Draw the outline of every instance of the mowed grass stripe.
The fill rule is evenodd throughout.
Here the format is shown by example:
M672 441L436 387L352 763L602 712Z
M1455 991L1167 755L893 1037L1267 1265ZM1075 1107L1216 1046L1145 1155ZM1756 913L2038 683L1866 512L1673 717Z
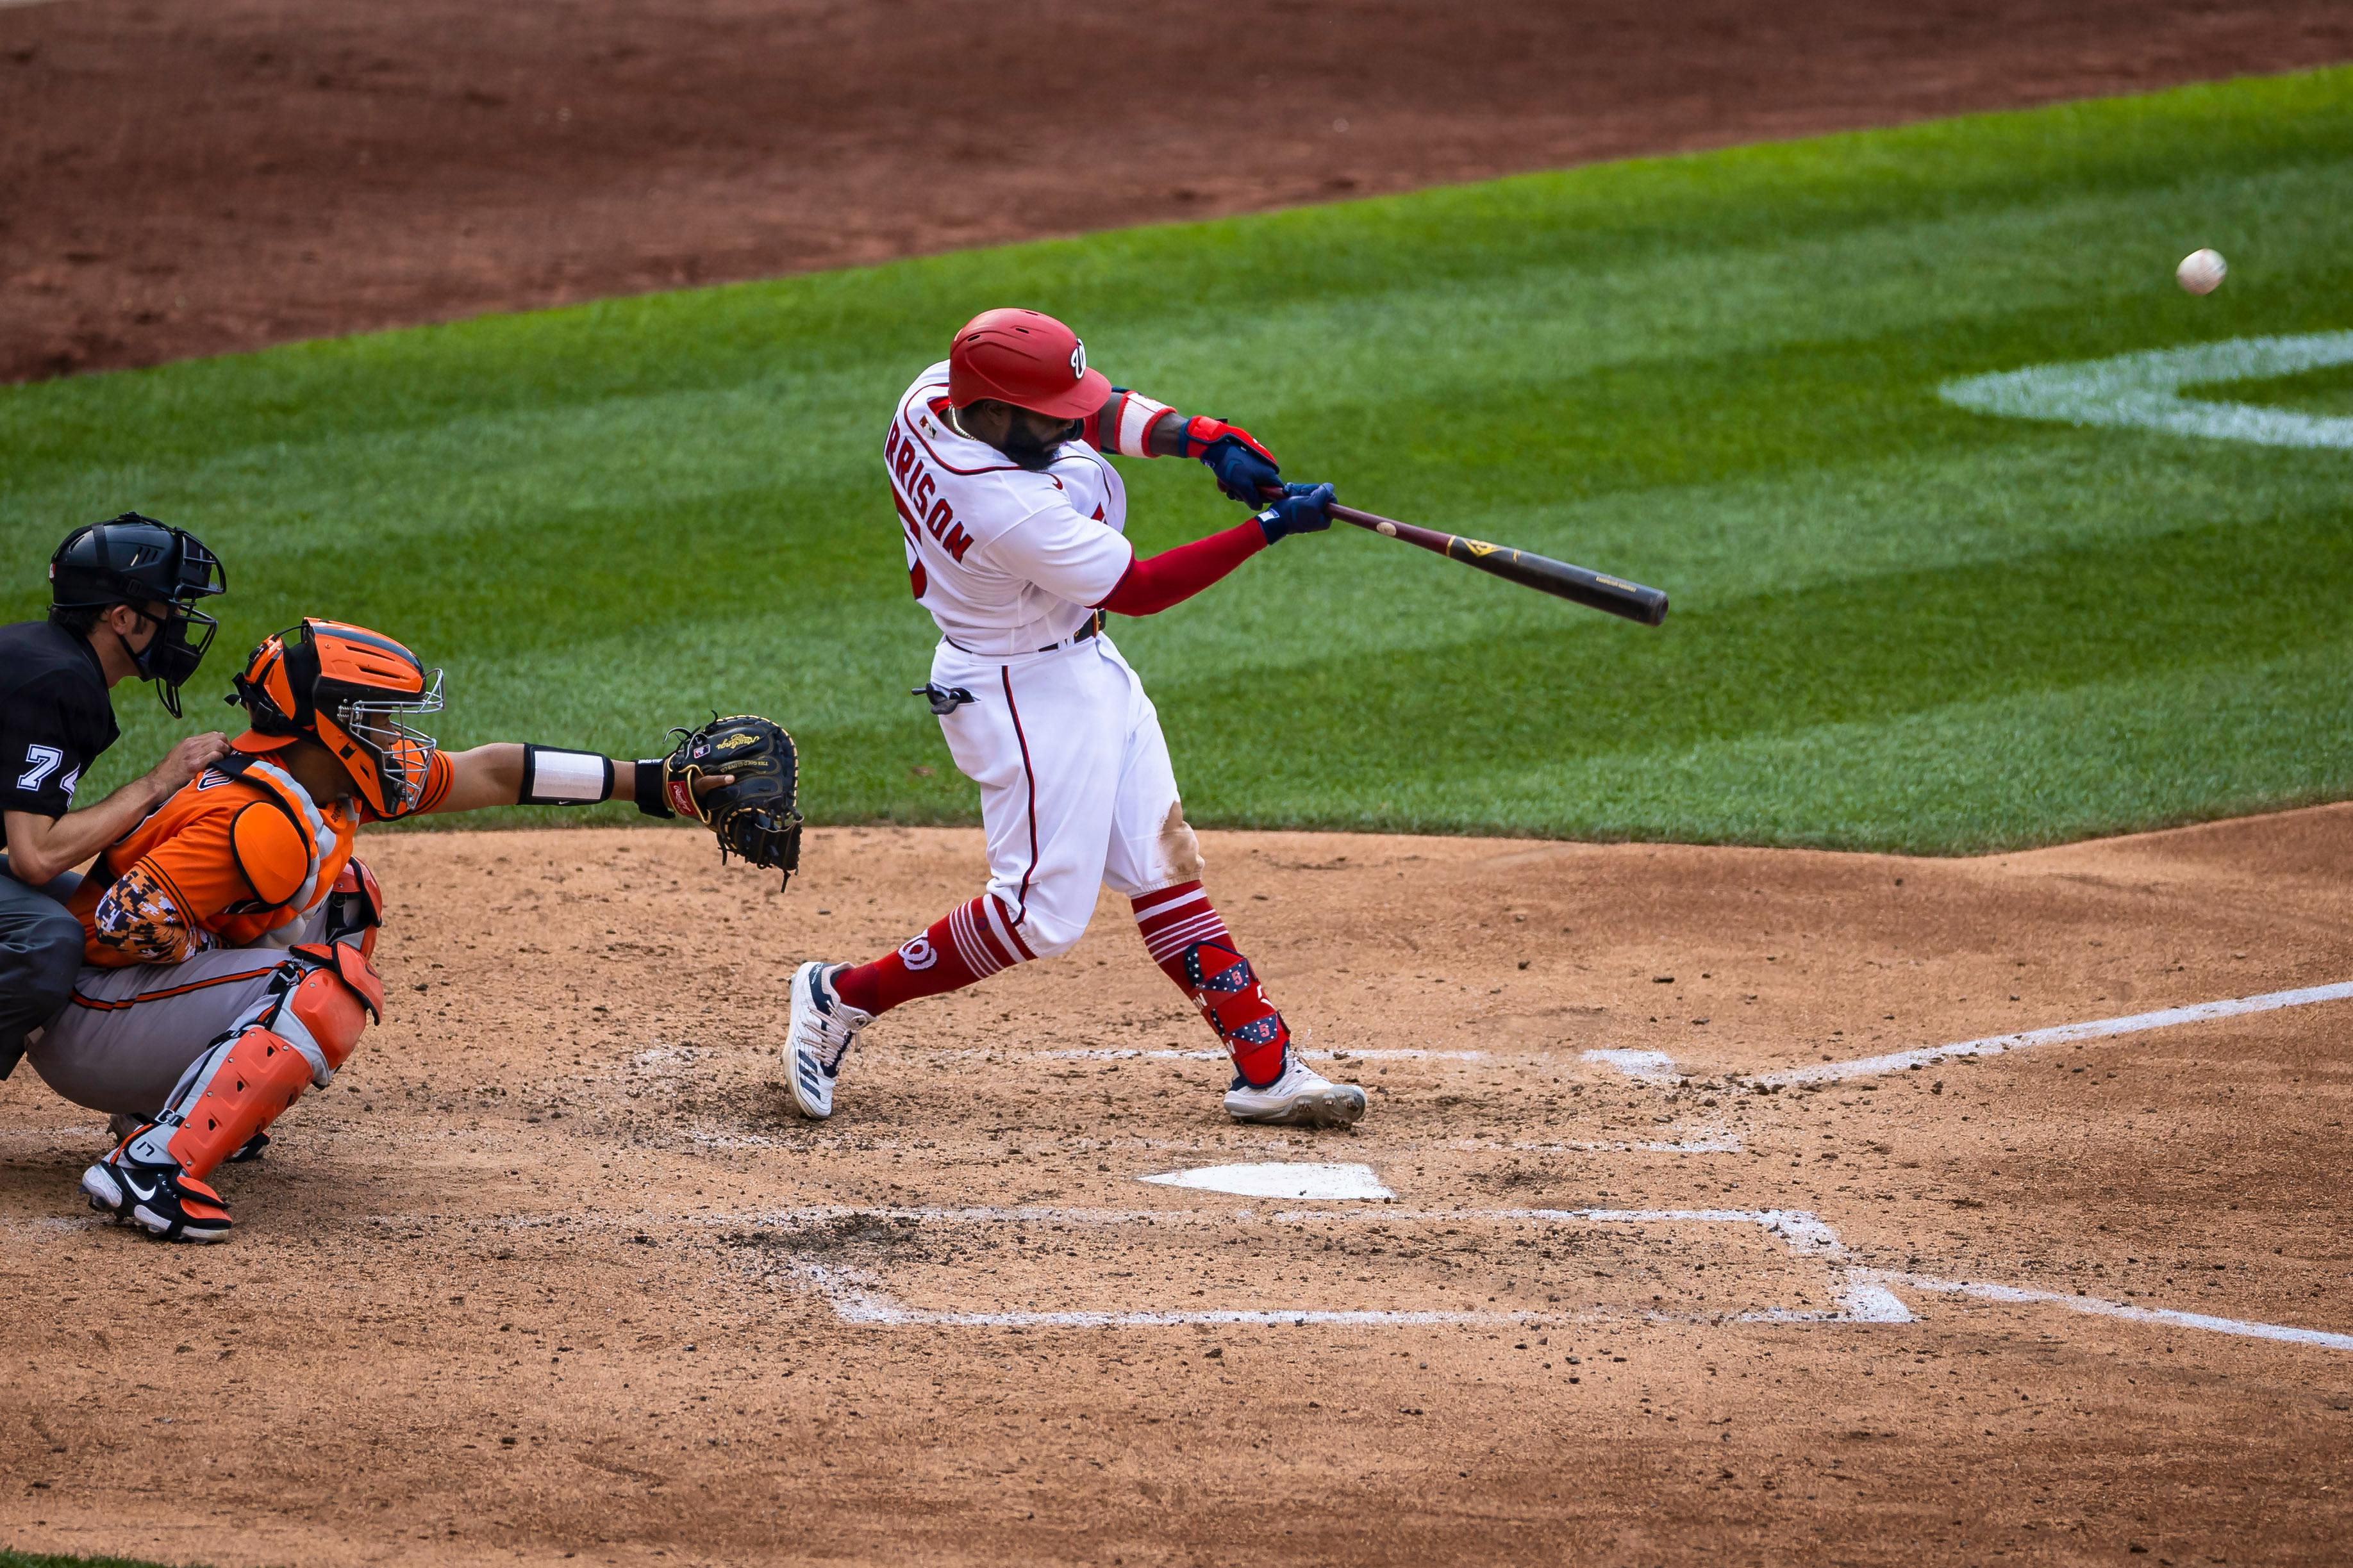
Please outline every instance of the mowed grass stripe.
M1482 801L1498 829L1529 805L1525 780L1599 760L1657 760L1742 736L1766 736L1830 724L1871 725L2026 690L2055 693L2089 684L2166 679L2263 662L2353 635L2348 575L2315 576L2303 564L2335 549L2342 512L2320 509L2254 530L2202 528L2137 542L2123 563L2104 544L2011 556L1994 568L2004 611L1989 623L1970 588L1989 568L1968 563L1765 595L1694 613L1672 637L1588 639L1574 647L1526 631L1391 658L1386 684L1369 689L1348 658L1289 673L1301 701L1283 754L1236 763L1216 751L1179 752L1202 817L1212 822L1320 784L1348 801L1444 800L1473 812ZM1614 804L1562 791L1551 804L1577 835L1622 833ZM1177 684L1165 702L1225 708L1242 699L1249 676ZM2013 736L1990 731L1945 771L2004 775ZM1429 828L1422 810L1354 821L1402 829ZM1449 739L1444 750L1424 753L1389 741L1438 731ZM2021 835L1970 833L1949 847L1993 847ZM1492 781L1521 780L1511 798L1487 793ZM1799 842L1837 841L1835 825ZM1757 842L1788 842L1788 833L1765 831ZM1576 758L1577 762L1531 765L1530 758Z
M1926 841L1962 849L2018 847L2344 798L2353 792L2353 760L2340 740L2353 726L2353 641L2338 641L2264 663L2167 668L2111 681L2043 689L1910 712L1894 720L1824 724L1659 751L1584 757L1485 779L1503 821L1564 796L1584 802L1592 837L1658 838L1667 820L1680 841L1851 847L1851 823L1902 819ZM1429 790L1408 784L1388 810L1326 826L1350 828L1426 809ZM2008 775L2012 785L1989 802L1980 784L1988 773Z
M2014 321L2042 347L2075 332L2074 352L2108 352L2116 324L2086 305L2147 301L2150 258L2184 227L2261 227L2269 214L2296 214L2308 241L2253 274L2243 263L2228 297L2157 324L2205 332L2265 300L2321 300L2353 232L2353 213L2340 200L2353 155L2325 163L2047 204L2000 216L1897 220L1827 237L1789 236L1768 247L1715 245L1598 268L1575 250L1545 268L1503 268L1480 282L1423 287L1408 275L1388 295L1269 307L1197 336L1164 321L1098 340L1115 346L1124 371L1285 410L1299 440L1356 461L1331 426L1367 411L1418 427L1448 408L1482 427L1514 408L1546 416L1562 395L1676 415L1702 395L1723 425L1745 429L1754 408L1715 389L1737 381L1742 364L1775 369L1778 351L1844 344L1872 360L1867 377L1976 368ZM341 517L379 511L381 523L407 531L571 497L650 503L751 483L809 490L862 479L871 454L854 439L939 342L850 370L803 369L801 343L785 339L755 375L722 386L623 392L593 401L458 411L427 425L385 420L400 404L364 399L342 427L297 438L292 431L185 463L92 445L79 461L46 467L29 457L1 480L12 509L84 510L128 485L171 502L242 486ZM1597 428L1588 421L1544 418L1489 447L1450 445L1452 458L1506 458L1525 475L1550 454L1555 477L1605 489L1578 437ZM457 511L387 507L387 485L421 468L435 469ZM1641 455L1687 448L1640 438L1641 422L1621 417L1607 447ZM1334 374L1335 356L1410 365L1412 377ZM1651 387L1679 392L1662 410L1623 402ZM1787 403L1802 415L1814 389L1792 387ZM1236 385L1237 361L1254 368Z
M891 398L973 309L1018 298L1071 315L1114 378L1239 417L1358 502L1662 583L1678 609L1656 634L1600 618L1356 533L1286 543L1214 595L1116 634L1152 682L1202 821L1732 838L1950 851L2185 817L2341 788L2345 733L2284 724L2262 769L2167 769L2095 788L2031 727L2093 700L2145 705L2151 683L2276 667L2342 640L2348 458L1988 419L1936 399L1948 376L2218 337L2348 325L2353 180L2353 72L2334 71L1680 159L1646 161L1219 224L1159 228L335 342L0 393L0 537L32 562L68 522L135 504L202 531L232 563L227 656L307 608L378 623L451 667L453 742L508 735L643 752L666 725L715 706L776 711L810 749L807 805L820 820L970 820L974 803L906 687L923 676L931 630L910 599L876 451ZM1835 731L1861 778L1927 732L1959 737L1935 798L1813 778L1820 809L1799 810L1789 778L1719 766ZM1192 464L1128 464L1138 542L1152 549L1233 520ZM2172 289L2169 263L2194 241L2232 256L2231 283L2203 301ZM131 740L100 786L167 732L137 698ZM2211 741L2195 710L2168 709L2183 757ZM2265 396L2329 395L2292 381Z

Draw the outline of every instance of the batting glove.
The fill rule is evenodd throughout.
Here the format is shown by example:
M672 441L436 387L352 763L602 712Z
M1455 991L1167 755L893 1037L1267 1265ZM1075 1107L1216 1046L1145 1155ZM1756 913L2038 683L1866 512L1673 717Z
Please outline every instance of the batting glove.
M1335 487L1330 484L1289 483L1282 486L1282 495L1257 513L1255 521L1261 525L1270 546L1289 534L1326 531L1332 523L1329 510L1335 497Z
M1185 433L1185 455L1200 460L1211 469L1221 491L1232 500L1255 507L1261 504L1263 491L1280 484L1278 465L1271 453L1246 430L1204 415L1189 419Z

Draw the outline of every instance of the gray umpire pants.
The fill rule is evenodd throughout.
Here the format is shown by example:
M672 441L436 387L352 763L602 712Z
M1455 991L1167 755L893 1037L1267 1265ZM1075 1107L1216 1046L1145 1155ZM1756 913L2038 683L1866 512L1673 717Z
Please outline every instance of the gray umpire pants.
M152 1117L166 1104L185 1070L223 1034L260 1016L293 962L284 948L318 939L324 925L324 905L250 946L201 952L178 964L80 969L68 1000L29 1048L29 1060L45 1083L69 1101L104 1112Z
M12 1070L25 1048L26 1037L66 1005L82 961L83 933L79 923L63 905L79 887L79 876L69 873L42 887L30 886L9 874L5 854L0 852L0 1079Z

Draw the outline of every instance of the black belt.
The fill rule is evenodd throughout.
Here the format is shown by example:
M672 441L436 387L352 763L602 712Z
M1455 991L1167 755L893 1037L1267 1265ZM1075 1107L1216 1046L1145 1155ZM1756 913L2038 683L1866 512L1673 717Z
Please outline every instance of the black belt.
M1107 618L1106 613L1099 609L1092 612L1086 623L1067 639L1033 650L1039 654L1050 653L1093 637L1103 631ZM943 640L968 654L975 651L956 643L953 637L946 637Z
M1094 637L1103 629L1106 618L1105 612L1099 609L1092 612L1085 625L1064 641L1036 650L1039 653L1051 652L1066 645L1071 645Z

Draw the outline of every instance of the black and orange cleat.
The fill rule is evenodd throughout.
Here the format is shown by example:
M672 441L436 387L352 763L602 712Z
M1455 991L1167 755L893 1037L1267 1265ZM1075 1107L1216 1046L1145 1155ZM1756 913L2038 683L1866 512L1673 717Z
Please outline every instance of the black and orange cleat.
M85 1172L80 1184L93 1208L111 1215L120 1222L134 1225L163 1239L209 1243L226 1238L234 1222L218 1193L173 1163L156 1163L134 1159L127 1154L128 1139Z

